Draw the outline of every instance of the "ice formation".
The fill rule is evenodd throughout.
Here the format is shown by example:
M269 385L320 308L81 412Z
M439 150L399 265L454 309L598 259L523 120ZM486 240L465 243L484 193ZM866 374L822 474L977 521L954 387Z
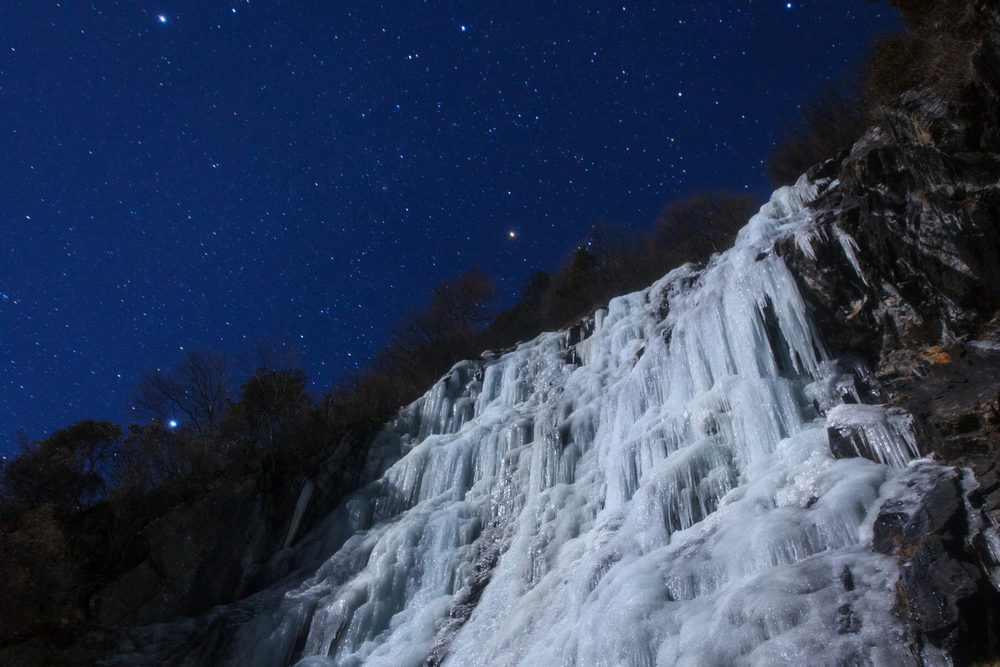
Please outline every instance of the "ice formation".
M787 267L772 250L776 240L789 237L809 249L815 223L803 205L816 195L816 185L803 179L794 187L780 189L741 232L733 249L712 259L707 268L680 267L646 290L615 299L595 316L588 337L570 347L570 332L549 333L500 356L460 363L425 396L402 411L377 440L369 471L372 480L299 543L301 558L319 565L271 594L270 610L242 627L232 664L244 666L545 666L610 667L863 664L881 667L948 662L931 648L916 656L893 607L897 563L871 550L872 524L883 500L908 493L899 472L917 453L904 416L858 402L851 375L828 356ZM869 456L833 457L828 433L851 432ZM852 258L853 240L840 237L841 246Z

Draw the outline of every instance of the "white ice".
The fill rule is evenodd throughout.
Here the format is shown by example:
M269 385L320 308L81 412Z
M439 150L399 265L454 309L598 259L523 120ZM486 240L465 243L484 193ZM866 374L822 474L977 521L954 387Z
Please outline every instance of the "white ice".
M576 346L582 365L567 364L568 333L549 333L489 361L463 362L387 427L373 448L368 471L372 481L297 545L302 560L319 559L314 574L278 593L278 604L243 627L232 665L393 665L607 667L864 664L879 667L921 664L893 610L896 563L870 550L872 523L899 470L912 457L903 417L873 406L839 405L855 388L827 353L790 272L771 247L788 236L809 247L814 222L804 204L816 196L817 186L802 179L795 187L780 189L740 233L734 249L714 257L705 270L681 266L646 290L615 299L596 316L594 333ZM827 427L858 426L891 466L861 457L836 460L830 453Z

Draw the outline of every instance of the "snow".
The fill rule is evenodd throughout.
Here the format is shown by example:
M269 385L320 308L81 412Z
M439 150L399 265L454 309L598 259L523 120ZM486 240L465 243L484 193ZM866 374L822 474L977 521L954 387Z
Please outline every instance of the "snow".
M371 480L297 547L321 562L313 575L280 591L280 604L242 628L232 665L378 665L646 667L663 666L871 664L875 667L924 664L912 653L907 631L893 613L896 561L871 550L872 523L886 497L909 492L893 481L917 452L905 414L858 404L852 373L830 359L786 265L770 250L778 239L793 237L801 248L816 232L805 204L816 196L818 186L803 179L795 187L781 188L740 233L734 249L715 257L702 272L689 265L676 269L646 290L615 299L594 317L593 333L568 354L569 332L546 333L504 355L459 364L425 396L401 412L374 445L368 470ZM874 456L837 459L830 452L828 428L854 432ZM936 658L925 646L924 661Z

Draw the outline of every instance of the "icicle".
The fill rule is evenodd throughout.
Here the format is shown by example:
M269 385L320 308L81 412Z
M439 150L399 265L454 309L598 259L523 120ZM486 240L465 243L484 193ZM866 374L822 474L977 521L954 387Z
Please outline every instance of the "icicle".
M423 397L401 411L376 439L368 459L369 485L356 492L322 526L298 541L302 562L321 560L311 577L280 585L261 606L269 610L241 630L232 665L399 665L486 666L579 665L643 667L702 664L778 665L863 663L878 667L916 667L921 661L906 651L905 632L893 611L897 563L871 550L872 517L902 466L918 454L909 414L862 404L851 374L830 360L791 273L773 248L790 238L811 258L818 227L804 204L817 196L818 186L802 178L795 186L779 189L739 234L735 246L700 268L690 264L675 269L649 289L614 299L587 326L539 336L508 353L458 365ZM850 260L854 241L838 236Z
M863 273L856 255L857 245L853 237L835 225L831 226L844 252L856 274L867 286L868 282Z
M831 431L831 450L840 458L851 456L860 456L899 468L905 467L908 462L919 456L914 433L912 416L898 409L875 405L845 404L834 407L828 412L827 421Z

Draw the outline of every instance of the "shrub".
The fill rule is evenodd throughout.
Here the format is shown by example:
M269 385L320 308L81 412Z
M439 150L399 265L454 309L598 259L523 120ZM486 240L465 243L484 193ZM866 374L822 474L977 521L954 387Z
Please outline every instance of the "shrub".
M871 101L876 102L887 101L908 90L931 88L944 96L956 96L975 83L973 56L983 37L983 22L978 19L974 3L969 0L891 0L890 4L900 9L908 29L905 33L890 35L875 44L875 52L867 65L871 76L868 87Z
M65 517L91 505L104 496L108 489L105 477L111 470L111 463L121 443L122 431L117 424L107 421L84 420L54 433L46 439L29 444L0 470L0 497L8 508L19 508L17 512L26 512L49 503L60 517Z
M433 288L431 300L422 310L414 309L408 312L401 322L390 330L390 343L379 352L377 365L386 375L416 386L428 386L458 360L478 353L479 333L490 322L494 313L495 289L492 279L477 265L469 271L441 282Z
M550 280L550 275L544 271L534 271L526 278L521 287L520 292L520 296L521 300L526 302L536 300L540 298L548 288Z
M131 493L145 493L165 484L175 483L190 477L208 475L219 466L218 457L203 446L203 442L185 433L170 429L157 421L146 425L131 424L127 435L119 448L113 464L119 491Z
M3 564L4 571L0 581L0 643L7 642L50 628L64 629L81 621L81 615L77 606L78 592L74 570L63 530L57 519L59 508L52 504L44 504L36 507L22 516L16 530L0 535L0 560Z
M546 323L552 326L564 326L570 324L575 319L586 314L599 299L598 288L598 259L588 251L586 245L581 245L575 249L570 258L550 279L549 286L543 302L543 311L546 315Z
M757 198L749 193L733 194L726 191L703 192L669 203L658 218L647 252L656 255L656 262L662 273L686 262L706 261L713 253L727 249L734 242L736 234L747 222L757 208Z

